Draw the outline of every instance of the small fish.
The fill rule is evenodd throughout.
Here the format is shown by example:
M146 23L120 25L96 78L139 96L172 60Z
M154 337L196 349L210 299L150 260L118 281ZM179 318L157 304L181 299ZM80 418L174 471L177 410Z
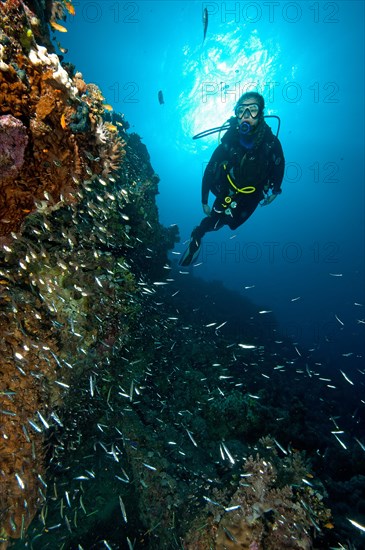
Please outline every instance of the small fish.
M61 115L60 122L62 129L66 129L67 128L67 124L65 115L64 113Z
M255 349L256 347L257 346L246 344L239 344L237 345L243 349Z
M38 416L42 423L46 429L50 429L48 428L50 427L48 423L44 418L38 410L37 412Z
M274 438L273 440L274 442L281 451L286 455L288 454L288 453L276 439Z
M351 519L347 518L350 523L357 528L364 532L365 532L365 526L362 525L355 521Z
M43 432L42 431L42 429L36 424L31 420L28 419L28 423L30 424L33 429L39 433Z
M222 505L215 501L214 501L208 497L207 497L203 495L203 499L210 503L211 504L216 505L214 506L219 506L221 507Z
M189 430L186 429L186 433L187 432L190 439L195 447L199 447L198 446L196 442L192 436Z
M50 24L52 28L60 32L64 32L63 33L67 32L67 29L63 26L54 21L50 21Z
M15 476L21 489L25 490L25 485L21 478L20 477L16 472L15 475Z
M72 1L69 1L65 0L65 6L67 10L70 14L74 16L75 14L75 9L71 2Z
M70 386L67 384L57 380L55 380L55 384L61 385L60 386L68 389Z
M94 397L94 393L95 383L92 375L90 375L89 383L90 387L90 393L91 397Z
M221 455L224 456L223 450L225 452L228 458L231 463L231 464L235 464L235 461L233 457L232 456L223 441L221 444Z
M100 286L102 289L103 287L103 286L99 279L97 279L99 278L95 276L95 280L99 287Z
M208 11L206 7L205 7L203 11L202 21L203 23L203 44L206 37L208 25Z
M354 384L348 377L341 369L339 369L341 374L342 374L346 381L352 385L354 385Z
M12 416L17 416L15 412L9 410L1 409L0 408L0 413L5 415Z
M342 319L338 319L340 318L335 314L335 317L338 322L343 326L344 326L344 323L340 320Z
M111 452L107 454L112 454L113 457L116 462L119 462L119 459L117 455L116 451L114 447L114 444L112 444Z
M365 445L361 443L361 441L355 437L354 438L359 445L364 452L365 450Z
M105 110L109 111L113 111L113 107L109 104L104 104L102 105Z
M87 513L82 499L82 495L80 495L80 506L86 515L86 513Z
M237 539L234 536L227 528L223 526L223 529L225 533L229 540L230 540L235 543L238 543Z
M146 463L142 462L142 463L146 468L152 470L152 471L156 471L158 470L154 467Z
M340 439L336 434L336 433L331 432L338 441L342 447L346 450L347 450L347 447L346 446Z
M297 347L295 345L294 348L299 356L301 356L301 354Z
M118 130L117 126L114 125L108 122L107 121L104 125L108 131L112 133L116 133Z
M127 517L126 513L125 506L121 497L119 495L119 501L121 510L125 523L127 523Z
M236 510L241 508L241 506L240 505L234 505L236 506L232 506L224 509L226 510L224 511L228 512Z
M160 105L164 104L165 103L162 90L159 90L158 95L158 100Z
M56 42L58 47L61 52L62 53L66 54L68 52L68 48L66 48L62 47L60 43L58 41ZM45 151L43 152L47 152L49 151Z

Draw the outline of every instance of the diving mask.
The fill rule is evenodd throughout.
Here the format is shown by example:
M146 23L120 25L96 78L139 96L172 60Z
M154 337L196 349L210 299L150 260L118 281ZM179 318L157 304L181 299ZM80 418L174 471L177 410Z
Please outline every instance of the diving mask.
M241 119L245 116L250 116L253 118L257 118L260 112L260 108L258 104L241 104L236 106L235 110L235 114L237 118Z

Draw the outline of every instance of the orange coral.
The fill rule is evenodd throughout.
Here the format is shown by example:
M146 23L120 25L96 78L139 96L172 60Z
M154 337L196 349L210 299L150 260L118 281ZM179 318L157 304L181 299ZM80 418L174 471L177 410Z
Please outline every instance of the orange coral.
M88 90L79 73L74 79L65 71L56 55L37 45L29 25L30 18L36 20L29 8L19 0L7 0L0 3L0 115L2 123L21 128L23 148L16 157L3 151L0 161L5 169L0 176L0 241L8 242L10 232L20 233L24 219L39 209L49 210L81 200L78 185L92 175L106 174L118 168L123 154L122 144L118 137L109 134L106 142L98 141L97 128L103 125L102 117L103 111L101 93L95 85ZM58 348L56 342L55 330L34 293L14 285L1 272L0 283L0 330L2 337L0 343L0 423L2 431L0 439L0 545L10 537L17 538L24 533L43 500L44 451L43 444L45 431L51 408L59 399L56 381ZM83 119L75 123L81 106Z
M25 152L25 163L16 178L3 178L0 183L0 238L18 231L26 215L36 209L35 202L43 200L45 191L54 203L71 200L78 181L89 177L90 171L85 153L101 160L92 164L92 172L105 175L118 168L122 157L122 146L118 137L109 134L107 143L100 144L95 135L96 129L102 122L101 116L103 112L101 93L95 85L86 86L79 72L73 81L61 66L57 56L34 44L34 48L27 52L11 32L24 27L28 20L28 14L21 10L21 3L8 0L0 8L6 15L1 23L8 34L5 46L1 46L0 58L2 70L0 70L0 114L9 114L27 121L28 133L28 145ZM77 114L80 105L84 105L85 124L83 130L75 130L70 123Z
M0 299L1 306L0 329L2 336L0 343L0 393L1 399L0 422L2 431L0 441L0 507L2 518L0 535L4 538L21 536L26 530L42 501L42 475L45 476L43 441L43 433L44 427L36 411L40 413L43 418L47 418L47 404L53 399L57 399L57 386L52 397L49 389L54 381L56 364L51 354L57 354L57 349L52 331L46 328L40 313L40 304L30 292L17 292L16 298L10 288L3 285ZM37 429L32 428L32 422Z

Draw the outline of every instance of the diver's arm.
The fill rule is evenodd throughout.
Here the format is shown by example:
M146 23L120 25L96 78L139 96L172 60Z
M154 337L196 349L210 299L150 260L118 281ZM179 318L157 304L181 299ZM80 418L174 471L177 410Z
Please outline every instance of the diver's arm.
M209 193L211 187L212 181L215 177L216 172L218 167L223 160L225 156L225 148L221 143L215 150L212 155L212 156L205 169L202 181L202 186L201 195L203 207L208 204Z
M282 192L281 188L281 184L284 176L285 166L285 161L283 152L282 147L279 140L276 140L275 145L273 152L273 158L270 171L270 182L272 189L273 195L277 195Z
M284 176L285 166L285 161L281 145L279 141L280 140L276 140L275 146L273 151L273 155L270 167L269 184L268 190L265 194L264 200L260 204L262 206L266 206L272 203L277 196L282 192L281 188L281 184Z

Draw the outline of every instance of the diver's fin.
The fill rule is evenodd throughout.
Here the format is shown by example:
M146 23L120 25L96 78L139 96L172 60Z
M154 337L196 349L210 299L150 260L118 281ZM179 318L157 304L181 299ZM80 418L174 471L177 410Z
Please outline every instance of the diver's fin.
M199 240L193 238L190 243L179 262L179 266L188 266L196 260L199 254L201 245Z

